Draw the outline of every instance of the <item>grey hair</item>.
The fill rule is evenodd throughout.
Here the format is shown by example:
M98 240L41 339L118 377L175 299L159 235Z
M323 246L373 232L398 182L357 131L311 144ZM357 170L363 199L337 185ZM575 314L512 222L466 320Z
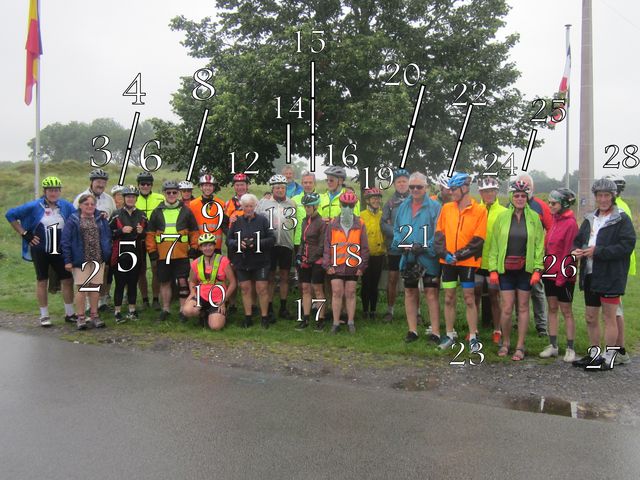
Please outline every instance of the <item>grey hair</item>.
M416 179L421 180L426 185L428 185L428 178L423 174L419 172L414 172L410 175L409 180L410 181Z
M284 173L286 171L290 171L295 172L295 170L292 166L288 165L286 165L282 168L281 172Z
M245 193L240 199L240 202L243 206L251 202L252 202L257 205L258 201L257 197L253 194L249 193Z
M301 178L308 176L311 176L313 179L315 183L316 179L315 173L307 171L303 171L301 175Z

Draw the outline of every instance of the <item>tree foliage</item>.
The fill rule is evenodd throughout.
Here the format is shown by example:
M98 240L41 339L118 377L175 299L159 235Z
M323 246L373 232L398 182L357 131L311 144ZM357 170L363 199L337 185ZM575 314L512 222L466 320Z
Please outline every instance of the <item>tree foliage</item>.
M509 8L504 0L217 0L219 18L191 21L182 16L172 19L171 28L185 33L184 45L212 71L216 95L202 102L193 98L194 79L186 76L171 105L182 121L178 124L154 119L154 125L162 143L163 159L182 169L188 169L204 107L210 111L196 169L205 168L228 180L230 153L235 151L237 160L251 150L259 153L260 180L271 174L272 161L279 156L278 146L285 144L285 123L292 124L292 153L308 158L310 149L310 62L315 62L315 110L317 166L327 162L328 145L333 145L333 164L340 163L344 146L357 144L346 151L358 155L358 168L399 165L421 83L426 87L406 167L432 174L449 167L467 107L452 105L465 84L468 90L459 101L470 102L487 86L477 102L486 101L487 105L474 107L458 159L458 170L484 171L486 154L495 153L500 157L526 145L530 129L531 105L513 85L520 74L507 55L517 40L515 33L499 40L496 35ZM303 119L298 119L297 108L289 111L298 98L302 98ZM281 97L282 119L276 119L276 97Z

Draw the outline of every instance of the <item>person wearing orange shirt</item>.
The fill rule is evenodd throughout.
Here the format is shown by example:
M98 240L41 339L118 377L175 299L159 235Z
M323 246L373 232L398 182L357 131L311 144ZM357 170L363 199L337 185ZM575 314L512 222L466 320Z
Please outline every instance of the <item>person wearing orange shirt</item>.
M455 173L450 179L448 184L453 201L443 204L438 220L434 240L434 247L443 264L442 279L442 287L445 291L445 318L447 333L441 340L439 347L444 350L450 348L454 343L455 332L454 327L455 318L457 281L460 280L466 307L466 317L469 329L469 348L472 353L480 352L481 345L477 337L477 324L478 316L475 301L475 272L480 267L483 247L487 226L487 210L469 196L471 177L465 173Z
M207 233L215 234L215 254L222 254L222 248L223 232L229 219L225 216L225 205L224 201L214 194L219 190L219 184L212 175L204 173L199 179L199 185L202 195L192 200L189 204L189 208L196 219L200 235Z

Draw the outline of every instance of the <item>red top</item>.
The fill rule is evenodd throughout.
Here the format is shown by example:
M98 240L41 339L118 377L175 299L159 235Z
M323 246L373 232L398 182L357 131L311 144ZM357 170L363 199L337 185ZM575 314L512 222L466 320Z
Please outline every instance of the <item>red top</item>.
M552 215L552 224L545 237L545 269L544 278L551 280L555 280L556 286L563 286L567 281L572 282L576 282L576 277L574 268L569 266L576 264L570 254L573 247L573 242L579 231L575 216L570 209L561 214ZM555 274L555 278L547 276Z

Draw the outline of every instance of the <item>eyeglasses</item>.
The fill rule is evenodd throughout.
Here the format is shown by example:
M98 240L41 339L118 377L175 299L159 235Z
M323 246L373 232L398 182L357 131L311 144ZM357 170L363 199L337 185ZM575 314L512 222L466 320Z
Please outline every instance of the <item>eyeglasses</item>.
M179 192L177 191L165 191L165 194L168 195L178 195Z
M517 193L518 194L513 194L513 198L521 198L526 199L528 197L527 194Z
M423 185L409 185L409 189L412 190L422 190L426 187Z
M154 184L145 182L143 183L139 183L139 186L151 186Z

